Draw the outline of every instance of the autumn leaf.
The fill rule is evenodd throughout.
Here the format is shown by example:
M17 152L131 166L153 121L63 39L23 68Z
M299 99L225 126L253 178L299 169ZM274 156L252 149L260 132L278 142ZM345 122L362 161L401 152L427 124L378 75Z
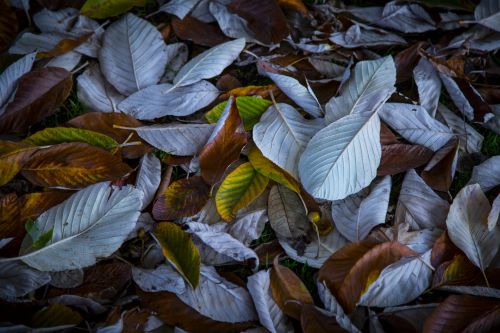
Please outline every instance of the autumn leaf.
M21 169L28 161L32 155L38 148L33 146L32 145L9 141L0 141L0 186L1 186L9 182Z
M0 0L0 11L2 14L0 18L0 52L3 52L9 45L12 40L13 40L18 29L18 22L17 17L14 10L9 6L9 1L5 0Z
M265 189L270 179L260 174L255 170L250 162L248 162L241 165L233 171L224 179L219 188L215 197L217 210L223 219L229 222L233 220L238 210L244 207L259 196Z
M52 128L47 128L37 132L21 141L26 144L41 146L58 144L68 142L83 142L93 146L109 150L118 147L118 142L112 138L104 134L89 130L75 128L59 127Z
M147 0L135 0L131 1L123 0L87 0L83 5L79 14L94 18L101 19L119 15L124 13L136 6L145 6Z
M198 284L200 275L200 255L198 249L193 243L189 234L181 230L181 228L173 223L167 222L163 222L158 224L154 231L154 235L162 249L162 252L168 262L172 264L192 287L196 288Z
M200 176L195 176L188 178L175 181L171 184L163 194L161 194L155 202L153 208L153 216L158 220L171 220L182 217L186 217L194 215L201 210L208 200L210 189L209 187Z

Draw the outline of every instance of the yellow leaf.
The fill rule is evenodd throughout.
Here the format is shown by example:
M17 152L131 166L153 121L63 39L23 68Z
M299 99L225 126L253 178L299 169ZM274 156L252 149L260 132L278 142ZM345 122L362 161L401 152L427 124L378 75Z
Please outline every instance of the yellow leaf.
M241 165L229 174L224 180L220 186L215 198L217 211L225 221L229 221L233 220L238 210L246 206L260 195L265 189L269 181L267 177L262 175L255 170L250 162L248 162Z
M263 156L262 152L255 146L250 149L248 156L250 162L256 171L280 184L285 186L298 194L300 191L300 184L290 175L285 171L275 164Z
M92 18L101 19L119 15L128 11L135 6L145 6L147 0L87 0L83 5L79 13Z
M174 223L168 222L163 222L158 224L154 231L154 235L162 249L162 253L166 258L177 270L192 287L195 289L199 282L200 272L200 255L198 249L191 240L191 236Z

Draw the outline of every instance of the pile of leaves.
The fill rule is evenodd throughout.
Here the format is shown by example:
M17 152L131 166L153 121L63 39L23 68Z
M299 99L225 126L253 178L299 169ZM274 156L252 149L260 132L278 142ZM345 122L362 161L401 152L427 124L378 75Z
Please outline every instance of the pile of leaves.
M500 328L500 232L499 228L500 140L500 4L499 0L396 1L354 5L337 1L263 0L116 0L56 1L0 0L0 331L209 332L497 332Z

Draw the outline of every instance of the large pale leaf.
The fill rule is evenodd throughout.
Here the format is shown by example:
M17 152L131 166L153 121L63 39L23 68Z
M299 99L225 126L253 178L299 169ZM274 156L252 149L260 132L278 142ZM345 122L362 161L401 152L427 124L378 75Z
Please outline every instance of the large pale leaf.
M353 74L342 90L341 96L334 97L325 105L325 119L328 124L333 122L349 114L359 113L373 111L377 109L388 99L395 89L394 86L396 79L396 71L393 58L390 56L371 61L362 61L356 64Z
M451 206L446 222L449 236L453 243L465 253L471 262L484 271L493 259L498 251L500 240L500 231L497 227L490 231L488 230L487 221L488 215L491 207L479 184L473 184L465 187L457 194Z
M173 80L174 86L184 86L192 84L204 79L208 79L218 75L237 58L245 46L245 39L237 39L232 41L221 44L206 51L193 58L186 64L182 67Z
M429 61L422 57L413 71L414 79L418 89L420 105L425 108L430 115L434 118L441 94L441 81L433 65Z
M420 256L404 258L399 261L388 266L382 270L374 282L370 284L366 291L362 294L358 304L373 307L385 307L405 304L412 301L422 294L431 284L432 271L430 263L430 257L431 251L429 250L424 255Z
M182 19L201 1L199 0L170 0L159 8L159 11L165 12L176 15L177 16L181 19Z
M216 204L217 210L223 219L227 221L232 221L239 209L243 208L259 196L265 189L270 179L262 175L255 170L250 162L248 162L241 165L233 171L224 179L219 188L216 195Z
M168 124L160 124L149 126L136 127L130 129L137 132L139 136L153 146L163 151L173 155L182 156L192 156L197 154L203 147L212 133L216 125L208 124L194 124L170 123Z
M199 110L208 105L217 98L219 92L217 88L207 81L203 80L187 86L174 86L168 83L150 86L134 93L124 100L118 106L119 110L138 119L145 119L149 120L169 115L174 116L187 116Z
M436 151L455 136L450 129L438 121L432 118L426 110L422 106L400 103L386 103L379 112L381 119L402 136L410 142L422 145Z
M163 253L168 262L174 266L176 270L180 273L193 288L197 288L200 277L200 254L198 250L191 240L191 236L174 223L168 222L163 222L158 224L154 232L154 236L160 245Z
M103 182L88 187L74 194L67 200L43 213L36 221L40 234L44 234L53 229L52 237L44 247L22 255L18 259L39 270L46 271L59 271L90 266L96 263L97 259L108 257L119 248L128 235L132 231L139 216L142 199L142 192L130 186L112 187L109 182Z
M270 270L263 270L249 277L248 280L247 286L256 308L260 323L269 331L272 333L285 332L292 332L293 328L292 324L288 318L280 309L272 297L270 286Z
M310 139L317 131L323 127L323 122L320 120L307 120L302 117L296 109L286 104L279 103L274 106L269 107L267 111L262 115L261 120L253 127L253 138L255 143L264 156L296 178L298 178L298 161L300 156Z
M77 89L78 99L88 108L95 111L106 112L116 112L117 106L124 98L103 76L100 69L97 64L92 64L80 75L77 78Z
M132 267L132 276L135 283L143 290L149 292L170 291L168 292L179 293L185 292L186 285L180 274L168 264L163 264L154 269L145 269L137 267Z
M389 175L375 181L367 188L342 200L332 202L332 217L337 228L343 236L353 242L362 240L367 236L371 229L380 224L384 224L386 219L386 215L389 203L389 198L391 187L391 179Z
M482 0L476 8L475 7L474 16L477 22L478 23L487 27L493 30L500 31L500 3L495 0Z
M345 32L334 32L329 37L330 41L336 44L346 48L371 47L397 45L407 45L406 41L401 37L382 29L377 28L357 22L353 22L354 24L349 27Z
M33 291L46 284L51 281L51 276L46 272L41 272L26 265L19 262L14 261L10 262L0 262L0 298L8 301L23 296L28 293Z
M139 169L137 173L136 180L136 187L140 189L144 194L142 203L141 210L145 209L153 199L161 181L161 162L156 156L151 153L148 153L142 157L139 163Z
M317 133L309 142L306 149L300 158L299 171L301 181L306 191L317 198L332 200L339 200L359 191L370 184L375 177L381 156L380 133L380 121L376 112L363 112L350 114L329 125Z
M234 284L226 280L219 275L213 267L206 266L202 266L199 286L195 289L187 288L185 293L177 295L182 301L203 315L217 321L233 323L257 320L257 317L251 297L245 289Z
M5 106L12 94L15 90L19 79L25 74L30 71L34 62L36 57L36 53L30 53L12 64L0 74L0 114L2 114L2 107Z
M319 102L309 86L305 87L297 80L291 77L284 75L272 73L267 73L267 74L283 92L306 112L316 118L321 117L323 113L323 111Z
M426 228L440 228L444 230L447 213L448 215L449 205L447 201L439 197L418 175L415 170L409 170L405 176L401 189L395 215L395 220L397 224L408 222L413 230L418 230Z
M361 331L354 325L349 317L345 313L342 307L339 303L335 297L326 286L325 284L318 281L317 283L318 293L319 297L324 305L325 309L327 309L330 313L334 315L339 325L349 332L354 333L360 333Z
M101 69L107 80L121 93L125 95L129 95L137 91L157 83L160 79L164 71L167 61L167 54L166 47L161 34L156 28L147 21L129 13L113 23L107 29L104 35L102 47L99 52L99 57Z
M500 183L500 156L493 156L488 159L479 165L474 167L473 169L471 178L468 184L474 184L476 183L480 185L482 190L485 192L499 185Z

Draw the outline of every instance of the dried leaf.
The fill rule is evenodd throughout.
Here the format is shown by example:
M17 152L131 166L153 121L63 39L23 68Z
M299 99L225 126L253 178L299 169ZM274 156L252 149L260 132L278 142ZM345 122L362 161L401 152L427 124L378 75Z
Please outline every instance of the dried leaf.
M68 142L82 142L90 145L108 150L118 147L118 142L109 136L93 131L84 129L61 127L55 127L51 128L46 128L43 130L39 131L21 141L26 144L41 146L52 145Z
M421 174L422 179L432 188L437 191L448 192L454 177L455 173L458 156L459 141L456 139L452 139L437 151L432 157L424 169Z
M228 41L228 38L225 36L217 25L203 22L192 16L189 15L180 20L174 16L171 23L174 30L178 37L185 40L190 40L197 44L212 47Z
M7 183L16 176L16 175L29 160L32 155L36 152L38 148L31 145L16 142L8 141L0 141L0 187Z
M398 144L382 145L382 152L381 161L377 171L377 176L392 175L399 173L404 172L410 169L414 169L419 167L426 163L431 159L433 152L427 147L420 145L413 145L396 143Z
M80 10L80 14L93 18L102 19L110 17L117 16L126 12L136 6L143 6L146 4L146 0L135 0L131 1L125 0L87 0L83 5Z

